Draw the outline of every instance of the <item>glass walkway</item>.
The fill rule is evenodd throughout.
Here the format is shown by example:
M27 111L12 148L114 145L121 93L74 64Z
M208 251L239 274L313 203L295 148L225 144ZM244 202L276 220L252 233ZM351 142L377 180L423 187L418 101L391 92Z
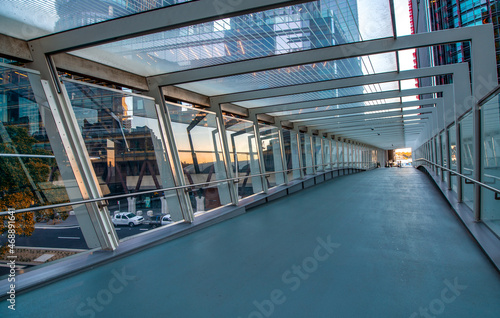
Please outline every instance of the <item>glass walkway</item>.
M15 312L18 317L177 317L438 317L497 317L500 310L500 278L498 273L455 215L442 195L425 174L413 168L383 168L334 179L250 210L245 214L213 226L18 296L17 301L21 304ZM7 307L0 307L0 315L7 318Z
M329 0L26 0L1 2L0 11L0 317L122 317L153 316L194 317L500 317L500 156L499 13L497 1L458 1L452 6L438 7L446 1ZM394 151L411 147L413 168L384 168L395 163ZM453 27L434 20L453 21L464 27Z

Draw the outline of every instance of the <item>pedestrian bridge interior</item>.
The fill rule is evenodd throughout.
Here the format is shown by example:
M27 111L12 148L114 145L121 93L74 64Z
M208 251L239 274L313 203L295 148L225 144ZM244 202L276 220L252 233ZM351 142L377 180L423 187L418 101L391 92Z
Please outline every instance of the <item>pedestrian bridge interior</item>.
M169 314L175 317L365 317L370 316L405 317L499 317L500 309L500 153L500 101L493 24L405 35L398 31L394 1L329 0L177 1L57 1L50 2L24 1L8 3L0 8L0 225L0 292L2 317L64 317L155 316ZM434 53L466 43L468 60L445 65L403 64L407 52ZM406 147L413 149L413 167L385 168L391 150ZM166 224L157 221L167 214Z

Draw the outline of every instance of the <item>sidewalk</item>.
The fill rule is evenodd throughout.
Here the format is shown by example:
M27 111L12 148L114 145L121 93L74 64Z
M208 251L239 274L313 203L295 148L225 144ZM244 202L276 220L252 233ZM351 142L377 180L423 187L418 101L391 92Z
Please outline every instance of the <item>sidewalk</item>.
M59 220L54 224L52 220L47 222L39 223L35 223L35 229L59 229L64 228L79 227L79 225L77 219L75 215L69 215L67 219L65 220Z

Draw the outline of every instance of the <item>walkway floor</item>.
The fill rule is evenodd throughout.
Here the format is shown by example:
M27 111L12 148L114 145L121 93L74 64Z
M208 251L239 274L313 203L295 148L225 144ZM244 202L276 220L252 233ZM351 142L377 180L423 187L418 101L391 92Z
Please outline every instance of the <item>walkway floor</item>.
M383 168L338 178L256 208L244 215L25 294L17 295L15 317L151 317L207 317L230 318L287 317L500 317L500 276L462 226L438 191L424 174L412 168ZM12 316L4 300L0 308L0 317Z

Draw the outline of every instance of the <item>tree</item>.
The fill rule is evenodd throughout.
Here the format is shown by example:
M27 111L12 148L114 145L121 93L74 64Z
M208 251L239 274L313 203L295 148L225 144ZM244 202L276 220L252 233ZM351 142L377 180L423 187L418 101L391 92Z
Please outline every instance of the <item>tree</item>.
M41 187L42 184L47 184L51 171L56 170L51 168L56 166L55 159L39 158L0 157L0 211L5 211L9 209L21 209L28 208L32 206L44 205L49 203L45 196ZM20 154L51 155L51 152L44 149L36 147L38 140L28 134L28 130L22 126L4 126L0 135L0 153L5 154ZM36 213L30 212L15 214L15 234L22 236L30 236L34 231L35 220L39 222L43 220L53 219L55 211L48 209ZM0 216L0 233L5 233L8 229L7 216ZM65 202L69 201L65 191L59 191L63 195L59 194L56 200L52 199L50 203ZM67 218L68 214L67 213L59 213L63 218Z

